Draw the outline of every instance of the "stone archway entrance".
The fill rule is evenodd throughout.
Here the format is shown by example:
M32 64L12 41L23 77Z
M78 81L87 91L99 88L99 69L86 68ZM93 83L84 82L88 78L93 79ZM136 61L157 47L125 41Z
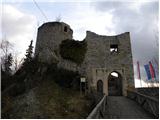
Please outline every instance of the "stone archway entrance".
M111 96L121 96L122 94L122 77L120 73L113 71L115 72L111 72L108 77L108 95Z
M97 85L97 91L99 94L103 94L103 81L102 80L98 80Z

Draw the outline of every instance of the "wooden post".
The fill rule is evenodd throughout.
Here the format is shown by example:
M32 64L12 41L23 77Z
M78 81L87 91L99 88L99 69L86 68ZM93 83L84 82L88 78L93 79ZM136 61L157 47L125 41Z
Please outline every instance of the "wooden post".
M81 84L81 80L80 82L80 95L82 95L82 89L81 86L82 88Z
M82 83L84 83L85 87L84 85L85 89L85 92L86 92L86 81L85 77L81 77L80 80L80 92L82 96ZM85 94L86 94L86 93L85 93Z

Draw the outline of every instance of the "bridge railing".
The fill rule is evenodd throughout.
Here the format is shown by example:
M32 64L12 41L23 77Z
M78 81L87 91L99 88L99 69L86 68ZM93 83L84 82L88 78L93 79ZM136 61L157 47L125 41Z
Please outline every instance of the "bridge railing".
M138 103L147 111L152 114L157 118L159 118L159 100L151 97L149 96L147 96L143 94L141 94L135 91L129 91L128 89L127 93L128 93L127 97L129 97L129 98L134 100Z
M104 95L104 96L101 100L92 111L87 118L88 119L97 119L105 117L104 116L105 109L106 103L106 95Z

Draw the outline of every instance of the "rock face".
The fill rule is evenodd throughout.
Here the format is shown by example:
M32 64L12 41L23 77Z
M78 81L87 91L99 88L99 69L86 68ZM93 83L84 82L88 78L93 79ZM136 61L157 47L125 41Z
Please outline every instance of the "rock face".
M62 23L53 22L51 23L46 23L41 26L38 30L38 34L37 39L35 55L38 57L38 60L47 63L57 63L58 66L66 69L74 71L78 71L82 76L85 76L88 83L89 90L98 90L97 88L97 84L100 79L102 81L103 93L104 93L108 96L109 90L108 92L110 85L109 87L108 81L109 83L109 76L112 72L116 72L119 76L120 75L122 86L120 86L122 89L122 95L126 95L127 94L126 89L129 87L134 87L133 67L131 47L130 38L129 32L114 36L104 36L88 31L87 30L85 41L86 39L87 45L87 51L85 55L85 59L81 65L77 65L77 64L71 61L63 59L60 55L59 52L59 46L62 41L66 39L72 39L72 33L73 33L71 29L68 24Z

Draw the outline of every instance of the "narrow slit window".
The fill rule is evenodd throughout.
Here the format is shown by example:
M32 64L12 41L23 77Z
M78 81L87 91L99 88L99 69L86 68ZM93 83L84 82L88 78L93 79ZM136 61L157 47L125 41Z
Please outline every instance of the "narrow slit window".
M67 32L67 26L64 27L64 32Z
M117 53L118 51L118 45L116 44L112 45L110 45L110 52L113 53Z

